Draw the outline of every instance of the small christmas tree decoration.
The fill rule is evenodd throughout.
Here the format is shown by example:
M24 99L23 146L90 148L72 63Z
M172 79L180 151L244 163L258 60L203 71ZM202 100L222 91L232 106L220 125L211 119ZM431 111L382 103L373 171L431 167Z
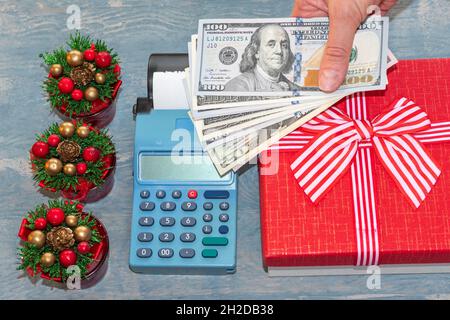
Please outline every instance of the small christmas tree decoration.
M95 67L92 64L84 62L81 66L73 68L70 74L70 78L74 81L75 85L80 86L85 86L91 82L94 78Z
M94 87L88 87L84 92L84 98L88 101L92 101L90 102L97 100L99 96L99 94L98 90Z
M86 173L87 169L87 164L83 162L81 162L76 165L77 174L82 175Z
M89 241L91 237L91 231L88 227L84 226L78 226L74 231L75 239L79 242L85 241Z
M77 134L80 138L84 138L88 137L90 130L87 126L79 126L77 130Z
M91 248L90 247L89 242L85 241L81 242L77 245L77 251L82 254L85 254L89 252Z
M49 74L43 86L52 107L59 116L63 118L82 119L94 125L103 127L112 120L115 112L114 101L121 85L119 60L117 54L101 40L94 40L87 36L81 35L78 31L72 35L67 43L69 48L61 48L40 55L49 69Z
M61 140L59 136L56 134L52 134L48 137L47 142L47 144L52 147L57 147L59 144Z
M67 226L72 227L76 227L78 224L78 217L75 215L67 215L65 218L65 222Z
M71 66L74 67L80 66L84 62L83 55L80 51L76 50L72 50L67 53L66 58L67 63Z
M80 90L80 89L76 89L72 91L71 96L73 100L77 101L81 101L83 98L83 91Z
M59 132L62 137L67 138L71 138L75 131L75 125L71 122L67 121L60 124L59 128Z
M25 270L31 277L40 274L42 278L64 283L71 273L67 271L68 267L75 265L79 268L82 281L86 281L102 275L101 269L105 264L108 254L108 238L104 225L90 213L83 212L83 207L79 202L73 201L53 200L41 205L30 211L22 222L18 235L22 241L19 251L21 263L18 269ZM58 219L61 212L63 220L58 225L48 224L41 230L37 229L38 221L45 219L49 220L51 214L58 214Z
M61 191L63 197L84 201L94 201L106 195L112 187L115 162L115 149L107 130L100 130L83 123L74 121L54 124L42 134L37 136L37 140L31 149L30 155L32 162L32 167L35 173L34 179L38 182L40 187L54 192Z
M64 162L72 162L76 160L79 156L81 151L81 146L74 141L70 140L64 140L57 145L56 152L60 155L60 159Z
M53 158L46 160L44 167L45 169L45 171L48 175L53 177L54 176L58 175L61 171L63 167L62 163L59 159Z
M83 55L85 60L88 61L94 61L96 56L96 53L94 48L90 48L90 49L85 50Z
M42 218L37 218L35 221L35 229L38 230L43 230L45 229L47 225L47 221L46 219L41 217Z
M45 234L42 231L38 230L34 230L36 231L32 231L28 236L28 243L32 244L33 245L38 249L42 248L45 244L46 240L45 238Z
M58 87L59 91L63 94L68 94L72 92L74 88L74 83L72 79L65 77L64 78L60 78L62 79L58 82Z
M63 170L64 174L65 174L69 176L73 176L77 173L76 168L76 166L74 164L68 163L69 164L65 164Z
M89 147L85 148L83 152L83 159L88 162L97 162L100 156L100 151L95 148L96 147Z
M59 261L62 266L66 268L72 265L75 265L77 258L76 253L72 250L67 249L65 250L60 252L59 257Z
M73 246L75 242L73 231L69 228L67 227L63 227L59 226L61 227L56 227L52 229L48 232L46 237L47 241L47 242L54 250L59 251L69 248Z
M52 208L48 210L46 216L47 221L53 226L57 226L61 224L65 219L65 214L62 208Z
M47 252L43 254L40 259L40 265L44 267L44 268L48 268L52 266L55 263L56 259L54 254L49 252Z
M50 69L50 71L51 75L55 78L58 78L63 72L63 67L59 64L53 64Z
M100 52L96 55L95 60L96 65L100 68L106 68L110 66L112 61L112 58L109 52L103 51L104 52Z
M32 152L35 156L40 158L44 158L48 155L49 151L49 145L46 143L41 141L37 141L32 147Z
M106 80L106 76L102 73L96 73L95 76L95 82L98 84L104 84Z

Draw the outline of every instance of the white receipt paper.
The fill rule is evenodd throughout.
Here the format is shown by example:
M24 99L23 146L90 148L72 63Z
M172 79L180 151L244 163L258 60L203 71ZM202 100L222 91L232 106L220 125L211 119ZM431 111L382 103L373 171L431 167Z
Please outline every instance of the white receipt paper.
M155 72L153 75L153 101L154 109L188 109L189 105L186 97L185 84L185 71L179 71L177 72Z

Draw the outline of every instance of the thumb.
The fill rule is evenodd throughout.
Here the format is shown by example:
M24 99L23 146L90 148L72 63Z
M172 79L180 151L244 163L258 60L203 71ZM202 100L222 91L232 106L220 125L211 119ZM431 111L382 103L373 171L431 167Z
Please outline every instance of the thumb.
M319 86L322 91L327 92L332 92L338 89L344 80L348 69L349 59L355 34L358 27L365 17L356 5L354 1L349 1L344 4L340 3L340 7L337 7L336 1L330 1L330 5L329 9L330 19L329 35L324 54L321 63L319 77Z

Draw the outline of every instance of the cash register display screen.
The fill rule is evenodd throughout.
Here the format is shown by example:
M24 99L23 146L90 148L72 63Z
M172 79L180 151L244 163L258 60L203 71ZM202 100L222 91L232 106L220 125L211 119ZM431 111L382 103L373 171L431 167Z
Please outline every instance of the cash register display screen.
M141 155L140 160L140 180L164 180L187 181L226 181L230 179L230 174L220 177L215 168L208 155L193 155L183 156L161 155Z

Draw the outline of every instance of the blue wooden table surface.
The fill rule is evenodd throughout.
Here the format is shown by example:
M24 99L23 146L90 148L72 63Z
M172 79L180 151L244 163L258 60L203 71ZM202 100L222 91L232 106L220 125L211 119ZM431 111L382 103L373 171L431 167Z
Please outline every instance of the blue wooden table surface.
M450 298L450 283L446 274L382 276L381 290L369 290L366 285L367 276L349 276L290 278L269 278L262 267L260 239L258 176L255 167L249 169L239 178L237 274L227 276L191 276L141 275L131 272L128 267L132 181L132 154L134 127L131 108L137 97L146 95L146 67L149 54L157 52L186 52L187 42L196 31L198 18L283 17L290 15L293 0L208 0L165 0L137 1L115 0L90 2L80 1L82 32L104 40L119 53L122 61L124 86L119 96L117 113L109 128L118 149L118 164L114 189L107 198L88 206L105 224L109 233L111 246L108 272L103 280L94 287L80 291L67 291L32 282L17 269L17 231L24 214L36 205L49 200L38 191L33 182L28 159L28 151L36 134L47 128L50 123L60 120L52 113L40 87L45 73L37 54L63 45L71 32L66 23L69 16L65 10L76 1L0 1L0 260L0 299L210 299L231 299L388 298ZM399 2L391 12L391 22L389 46L399 59L439 57L450 57L450 0L406 0Z

